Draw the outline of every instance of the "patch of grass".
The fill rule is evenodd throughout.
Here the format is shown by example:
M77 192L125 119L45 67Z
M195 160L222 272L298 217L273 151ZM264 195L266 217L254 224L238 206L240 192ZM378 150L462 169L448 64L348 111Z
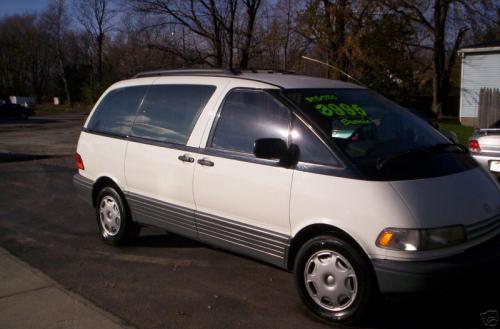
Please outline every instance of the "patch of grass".
M451 131L455 132L459 140L460 144L467 146L468 141L472 134L473 134L474 128L466 126L461 125L458 119L445 118L445 119L436 120L436 123L438 123L440 127Z
M44 103L35 106L34 108L36 115L62 114L63 113L84 113L89 114L92 107L92 105L86 104L77 104L69 105L65 104L55 105L51 103Z

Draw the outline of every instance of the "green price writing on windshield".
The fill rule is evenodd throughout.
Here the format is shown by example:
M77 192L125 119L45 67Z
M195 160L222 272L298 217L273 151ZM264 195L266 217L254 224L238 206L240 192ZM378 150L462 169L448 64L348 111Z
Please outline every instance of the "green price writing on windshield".
M319 111L323 115L331 117L335 115L339 117L352 116L357 116L366 117L367 113L362 107L357 104L352 104L350 105L343 103L339 104L319 104L315 105L315 109Z
M307 97L306 96L305 100L310 103L314 103L326 101L334 101L338 99L338 98L336 95L332 94L328 95L319 95Z

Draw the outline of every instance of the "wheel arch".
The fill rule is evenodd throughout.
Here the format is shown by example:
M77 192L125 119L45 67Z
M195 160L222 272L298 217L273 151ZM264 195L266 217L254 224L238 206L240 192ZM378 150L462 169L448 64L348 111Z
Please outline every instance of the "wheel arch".
M97 179L93 185L92 190L92 203L94 207L96 207L97 199L97 197L100 191L105 187L114 187L126 203L126 200L123 191L115 180L107 176L102 176ZM128 204L127 207L128 209Z
M360 252L366 259L370 263L368 255L365 250L350 234L343 230L333 225L329 224L320 223L316 223L304 227L299 230L293 237L290 242L290 244L285 261L285 265L288 270L292 271L297 253L303 244L307 241L317 236L331 234L331 235L343 238L347 241L352 244L353 247L357 248Z

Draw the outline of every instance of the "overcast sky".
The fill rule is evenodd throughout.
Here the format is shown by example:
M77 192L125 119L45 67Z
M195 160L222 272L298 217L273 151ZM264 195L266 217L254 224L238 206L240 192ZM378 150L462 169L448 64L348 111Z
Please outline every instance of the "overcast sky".
M30 13L42 10L44 9L48 2L48 0L0 0L0 16L4 15L19 14Z

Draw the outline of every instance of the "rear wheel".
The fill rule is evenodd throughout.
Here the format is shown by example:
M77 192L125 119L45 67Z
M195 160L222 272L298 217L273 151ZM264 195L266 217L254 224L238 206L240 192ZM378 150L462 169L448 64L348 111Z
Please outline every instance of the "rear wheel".
M343 239L333 236L326 235L313 238L305 243L300 249L295 260L294 269L295 282L300 296L307 307L318 316L325 320L342 323L352 323L360 320L365 312L374 296L375 286L369 265L361 253L349 243Z
M131 217L127 208L126 209L125 201L117 191L112 187L105 187L98 194L96 206L96 215L99 229L102 239L106 242L116 245L129 242L135 238L140 232L140 226L132 221Z

